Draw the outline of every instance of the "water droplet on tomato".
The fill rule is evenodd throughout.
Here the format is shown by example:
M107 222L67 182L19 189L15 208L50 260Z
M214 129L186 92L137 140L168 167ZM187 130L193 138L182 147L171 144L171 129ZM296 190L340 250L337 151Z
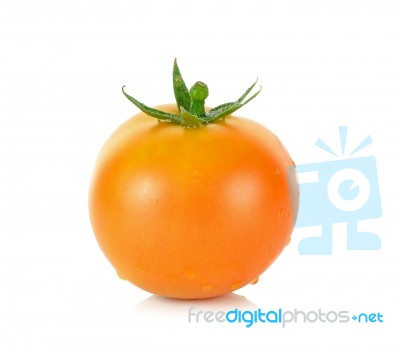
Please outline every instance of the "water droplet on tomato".
M277 214L276 217L276 218L280 218L283 213L284 213L284 209L282 208L280 209L279 209Z
M204 284L202 288L204 292L205 290L206 292L211 291L212 287L210 284L205 284L205 286Z
M123 276L117 271L116 271L118 276L121 280L125 280L127 279Z
M254 285L258 283L259 279L259 277L258 277L254 279L249 283L253 285Z
M232 290L234 290L238 289L243 286L243 282L242 281L238 281L234 283L230 286L231 291Z

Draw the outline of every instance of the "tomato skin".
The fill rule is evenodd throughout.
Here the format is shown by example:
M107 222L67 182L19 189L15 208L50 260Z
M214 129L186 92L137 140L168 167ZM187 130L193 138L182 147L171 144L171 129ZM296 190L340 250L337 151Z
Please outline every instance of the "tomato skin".
M89 194L89 209L92 226L101 249L121 276L142 289L161 296L188 299L207 298L223 295L250 283L268 268L281 252L290 239L298 209L298 191L293 162L278 138L270 131L254 121L230 116L222 121L195 128L185 128L176 124L159 122L143 113L139 113L119 127L111 136L100 151L94 171ZM176 106L164 105L156 108L176 114Z

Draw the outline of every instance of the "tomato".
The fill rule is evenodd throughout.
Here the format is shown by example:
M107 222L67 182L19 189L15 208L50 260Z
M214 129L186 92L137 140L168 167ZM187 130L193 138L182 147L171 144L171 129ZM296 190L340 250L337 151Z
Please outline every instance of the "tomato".
M94 171L89 194L89 208L91 221L96 238L103 252L121 277L149 292L162 296L187 299L209 298L226 294L255 281L273 262L289 242L297 214L298 202L298 191L293 161L280 141L271 131L254 121L229 115L225 119L190 128L169 122L161 122L145 113L141 112L121 125L111 136L100 151ZM154 108L179 117L179 109L173 104Z

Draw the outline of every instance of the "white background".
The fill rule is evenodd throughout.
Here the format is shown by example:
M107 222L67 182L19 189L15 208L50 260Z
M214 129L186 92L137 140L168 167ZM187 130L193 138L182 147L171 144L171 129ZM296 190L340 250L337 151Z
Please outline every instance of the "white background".
M399 352L399 259L398 174L400 99L400 1L391 0L333 0L161 1L88 0L52 1L1 0L0 6L0 352L8 352L243 352ZM291 244L255 286L244 287L235 294L215 301L188 303L157 298L119 279L97 246L88 218L87 196L92 168L101 145L113 130L138 110L121 95L120 87L125 84L131 94L150 105L173 101L171 78L172 63L176 56L188 85L203 79L210 88L209 106L236 99L257 76L264 89L260 96L238 114L264 123L279 136L297 163L308 163L330 159L329 155L315 148L314 143L319 136L337 150L339 146L337 131L339 125L349 125L349 142L354 146L369 134L375 142L359 155L374 155L377 161L384 217L366 222L363 226L382 237L381 251L347 251L345 236L337 224L333 256L300 256L297 251L298 240L307 235L303 230L295 230ZM380 312L384 314L384 324L298 324L283 328L272 325L256 325L248 329L238 324L188 324L187 309L194 305L198 310L237 307L271 309L334 310Z

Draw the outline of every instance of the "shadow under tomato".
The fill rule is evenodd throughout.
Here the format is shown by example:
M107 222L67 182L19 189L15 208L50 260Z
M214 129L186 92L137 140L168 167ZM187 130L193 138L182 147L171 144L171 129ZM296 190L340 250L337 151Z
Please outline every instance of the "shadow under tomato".
M196 300L183 300L166 298L153 295L147 298L135 305L133 311L135 315L143 315L150 318L155 316L158 319L163 318L179 317L186 321L189 311L192 307L196 312L203 311L227 311L236 309L243 310L257 310L258 306L243 296L231 293L220 297Z

